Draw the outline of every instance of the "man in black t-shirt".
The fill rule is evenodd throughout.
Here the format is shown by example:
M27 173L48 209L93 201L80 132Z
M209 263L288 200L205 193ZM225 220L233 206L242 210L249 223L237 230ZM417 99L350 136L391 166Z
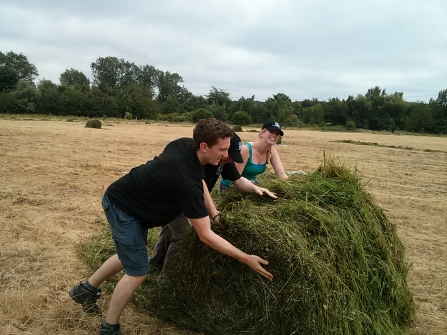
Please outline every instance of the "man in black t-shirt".
M242 157L240 152L242 145L240 137L235 133L231 139L227 158L220 160L218 165L208 164L204 165L204 179L208 192L205 189L205 200L209 202L209 215L215 221L219 221L219 214L209 194L213 188L220 176L225 179L230 180L234 183L235 187L242 191L249 193L255 193L261 196L265 194L276 199L276 195L264 188L260 188L245 178L241 176L234 163L234 162L243 163ZM166 280L164 273L169 263L171 258L177 251L180 246L181 240L181 236L186 230L190 226L187 218L182 213L167 225L163 226L158 239L149 258L149 271L162 268L161 276L158 281L162 285Z
M273 280L273 275L263 268L268 262L255 255L248 255L217 235L210 229L209 204L206 197L210 195L203 180L203 165L209 164L217 166L220 160L227 158L231 139L233 132L227 125L215 119L200 119L193 131L193 142L184 138L173 141L167 145L162 153L150 162L133 169L127 174L110 185L106 191L102 201L103 208L111 229L117 253L111 257L83 283L72 288L69 293L73 300L82 305L86 312L101 313L95 301L101 296L99 285L124 269L125 273L116 285L110 301L106 318L100 329L99 334L119 334L119 318L133 294L146 277L148 272L148 261L146 245L148 228L165 225L182 213L187 217L196 231L201 241L222 253L241 261L268 279Z

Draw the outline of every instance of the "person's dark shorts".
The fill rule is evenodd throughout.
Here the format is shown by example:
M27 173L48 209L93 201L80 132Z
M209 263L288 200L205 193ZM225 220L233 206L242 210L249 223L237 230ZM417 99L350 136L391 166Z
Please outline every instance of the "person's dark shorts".
M111 203L106 195L103 196L102 203L105 214L110 226L117 253L127 275L132 276L145 276L148 272L148 256L146 244L147 242L148 229L137 219L121 211Z

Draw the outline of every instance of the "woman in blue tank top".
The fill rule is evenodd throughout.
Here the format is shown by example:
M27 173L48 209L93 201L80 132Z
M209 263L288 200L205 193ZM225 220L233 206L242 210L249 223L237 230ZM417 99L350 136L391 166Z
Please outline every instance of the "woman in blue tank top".
M285 172L277 150L273 147L276 143L279 137L280 136L285 136L278 122L271 121L264 124L256 142L247 142L242 146L241 153L244 163L235 163L235 164L242 176L246 178L252 182L256 182L256 176L265 172L267 163L270 161L277 176L282 179L287 179L288 177ZM221 180L220 190L225 190L231 186L231 181L227 180Z

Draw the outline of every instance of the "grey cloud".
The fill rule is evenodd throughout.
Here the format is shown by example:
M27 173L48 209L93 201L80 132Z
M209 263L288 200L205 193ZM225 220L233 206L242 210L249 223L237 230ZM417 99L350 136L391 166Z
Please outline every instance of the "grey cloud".
M233 99L255 96L260 101L281 91L294 99L317 98L323 100L333 97L346 98L350 95L364 94L369 88L377 85L391 93L397 91L402 92L407 100L428 100L445 87L447 62L447 7L444 1L405 1L401 0L365 2L352 0L330 1L300 1L288 0L266 1L138 1L20 1L0 4L0 12L7 13L0 27L0 45L3 52L11 51L24 54L37 66L40 76L58 83L59 76L66 68L75 68L90 76L90 64L99 57L114 56L142 65L149 64L161 70L179 73L185 79L184 86L197 95L207 94L212 86L228 91Z

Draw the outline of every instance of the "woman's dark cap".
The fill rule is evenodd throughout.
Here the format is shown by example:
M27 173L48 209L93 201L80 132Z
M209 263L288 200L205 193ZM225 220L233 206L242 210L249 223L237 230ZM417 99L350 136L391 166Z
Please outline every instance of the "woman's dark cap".
M280 135L283 136L284 136L284 132L281 129L281 127L279 123L275 121L270 121L263 124L262 129L266 129L270 131L272 130L276 130L279 131Z

